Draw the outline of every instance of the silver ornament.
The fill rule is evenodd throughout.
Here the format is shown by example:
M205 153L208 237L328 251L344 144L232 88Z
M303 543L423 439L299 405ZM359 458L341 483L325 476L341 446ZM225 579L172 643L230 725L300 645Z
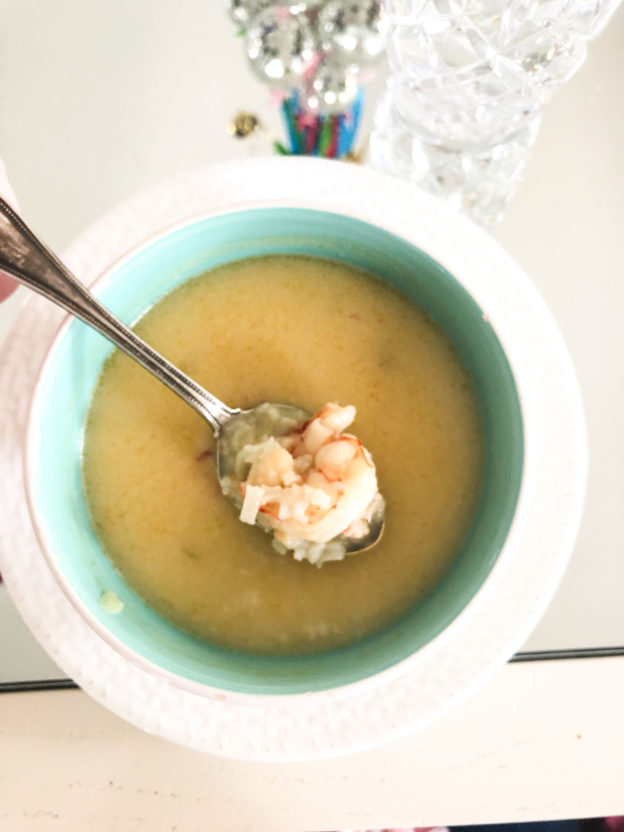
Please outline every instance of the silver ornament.
M225 0L226 9L233 21L242 27L246 27L254 16L264 9L275 4L274 0Z
M306 79L302 93L303 105L306 110L314 114L323 115L328 115L342 112L348 109L355 99L358 91L358 84L355 74L330 55L326 55L319 63L311 77Z
M356 73L360 68L373 66L383 57L384 43L380 28L381 12L381 0L329 0L319 11L317 24L322 47Z
M276 5L287 6L293 14L298 14L302 12L309 12L317 8L318 6L324 0L292 0L289 2L281 2L277 1Z
M305 15L292 13L286 6L267 8L253 18L247 32L247 54L252 70L264 82L275 88L289 90L296 87L306 70L311 64L318 50L317 40L309 21Z

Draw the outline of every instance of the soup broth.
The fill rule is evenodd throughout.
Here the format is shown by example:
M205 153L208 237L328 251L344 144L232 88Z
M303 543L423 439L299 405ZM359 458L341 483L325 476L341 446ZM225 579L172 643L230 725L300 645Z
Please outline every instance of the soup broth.
M216 477L210 426L197 414L122 352L115 352L105 365L89 414L84 443L84 481L93 524L102 545L127 582L161 615L197 637L234 649L269 654L307 653L339 647L376 631L403 615L438 582L459 552L478 506L483 466L483 434L479 407L472 381L450 340L427 314L397 290L372 275L336 262L297 256L272 256L232 263L193 279L161 300L134 328L144 339L210 391L232 406L249 407L264 401L290 402L315 413L327 401L356 405L357 417L352 429L372 453L386 505L386 527L382 540L371 550L319 568L274 551L269 534L239 522L236 508L222 495Z

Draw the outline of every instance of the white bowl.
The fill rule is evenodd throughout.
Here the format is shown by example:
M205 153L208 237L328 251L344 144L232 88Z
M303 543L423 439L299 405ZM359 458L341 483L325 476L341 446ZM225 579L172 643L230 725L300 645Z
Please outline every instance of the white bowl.
M69 591L51 551L44 557L25 528L22 506L8 519L28 537L27 555L16 560L3 554L2 572L23 616L57 662L90 694L146 730L203 750L249 759L298 759L349 752L389 739L428 721L482 683L521 645L549 601L569 555L580 517L586 466L584 429L579 393L569 359L554 323L529 281L510 259L485 233L425 194L375 172L338 163L306 159L270 159L220 166L162 185L118 209L87 232L68 252L67 262L79 276L88 281L139 245L170 226L210 213L258 207L290 206L339 213L387 230L424 251L459 281L480 307L505 351L520 397L525 442L522 486L511 528L495 564L480 589L443 632L412 655L376 674L336 689L295 696L257 696L195 683L138 657L108 634ZM30 321L40 320L48 311L38 300L21 313ZM9 357L17 353L20 342L10 342Z

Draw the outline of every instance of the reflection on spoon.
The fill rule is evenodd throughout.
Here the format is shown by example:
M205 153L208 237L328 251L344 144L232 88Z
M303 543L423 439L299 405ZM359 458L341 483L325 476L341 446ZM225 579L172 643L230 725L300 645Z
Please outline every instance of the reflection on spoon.
M233 485L237 456L243 450L240 445L241 431L250 430L257 443L258 437L270 438L300 431L301 435L318 420L298 408L283 404L265 404L246 410L231 408L200 386L148 345L104 308L45 245L39 240L10 206L0 197L0 267L18 280L91 326L134 359L202 415L211 424L216 442L217 473L224 493L238 503L245 504L244 491L258 486L241 478ZM346 518L340 531L324 539L306 540L310 544L320 544L321 548L313 549L288 545L299 538L281 534L287 518L274 517L268 522L269 512L256 511L254 518L263 528L271 530L282 547L319 564L325 560L338 559L336 553L342 548L340 557L367 549L376 543L383 530L383 500L379 497L374 504L365 507L366 518L359 509ZM352 525L362 521L359 534L354 535ZM332 432L338 437L343 430L337 429ZM253 474L253 459L249 467ZM332 532L338 530L329 524Z

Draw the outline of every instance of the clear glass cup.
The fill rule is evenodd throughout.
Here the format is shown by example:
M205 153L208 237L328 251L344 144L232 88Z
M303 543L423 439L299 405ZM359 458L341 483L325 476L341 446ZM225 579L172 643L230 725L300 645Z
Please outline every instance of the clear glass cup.
M586 57L587 41L599 35L621 0L384 0L384 19L390 72L384 93L378 105L370 141L369 160L373 166L412 181L449 201L481 224L488 226L500 220L523 172L539 128L542 108L554 91L576 72Z

